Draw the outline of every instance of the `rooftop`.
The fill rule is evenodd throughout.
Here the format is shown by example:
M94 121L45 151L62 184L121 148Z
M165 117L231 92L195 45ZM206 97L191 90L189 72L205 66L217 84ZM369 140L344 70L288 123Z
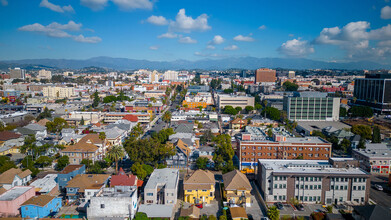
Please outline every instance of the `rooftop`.
M51 201L55 198L55 196L45 195L40 195L31 198L22 204L22 206L25 205L34 205L42 207L49 203Z
M49 192L55 187L57 187L57 181L56 183L57 174L47 174L46 176L40 179L38 179L31 183L30 186L34 186L36 189L36 191L38 191L42 193Z
M372 158L391 158L391 149L387 147L388 146L384 143L380 143L376 144L372 143L367 143L366 145L366 149L354 149L353 151L361 154L367 157Z
M6 192L1 195L0 196L0 201L10 201L14 200L33 188L34 187L26 186L17 186L13 188L12 188Z
M173 214L173 211L174 205L153 204L152 204L143 204L139 206L138 212L140 212L145 213L148 217L149 218L171 218Z
M84 166L86 165L69 165L65 167L60 173L61 174L67 174L74 171L79 169Z
M145 187L145 189L156 189L158 185L165 185L166 189L176 189L177 187L178 180L179 176L179 170L177 169L163 168L165 169L155 169L151 175Z

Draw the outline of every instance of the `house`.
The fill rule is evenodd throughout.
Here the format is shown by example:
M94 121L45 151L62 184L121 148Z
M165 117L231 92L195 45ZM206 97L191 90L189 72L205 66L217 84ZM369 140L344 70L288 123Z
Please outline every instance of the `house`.
M9 217L16 216L20 214L19 210L21 205L26 201L35 196L35 191L34 187L26 186L15 186L15 187L0 195L0 217Z
M24 141L24 139L20 134L10 131L1 131L0 134L0 155L4 155L9 154L19 153L19 147L23 145Z
M99 149L96 145L88 143L83 143L79 142L74 145L71 145L65 146L65 149L61 150L61 156L68 156L70 164L80 164L83 159L87 159L90 160L95 161L99 160Z
M22 218L41 218L46 217L54 213L58 212L61 207L62 207L62 203L61 198L55 196L47 195L40 195L31 198L22 204L20 209Z
M242 173L238 170L234 170L232 171L227 173L223 175L223 178L225 195L229 204L234 206L239 205L244 205L248 207L251 206L251 193L252 187L247 177Z
M214 174L211 172L207 170L208 171L200 170L196 170L190 177L184 180L184 197L185 202L196 204L200 203L204 203L208 204L212 201L214 200L215 194L214 196L215 190L215 181Z
M182 207L180 211L180 217L189 217L191 219L199 219L200 215L200 208L199 208L194 205L192 205L188 208L184 208Z
M97 219L119 218L126 219L133 219L138 207L137 186L116 186L114 187L101 189L95 197L91 197L89 206L87 209L87 218L92 220Z
M70 180L79 174L84 174L85 172L85 166L84 164L82 165L69 165L64 168L60 173L58 173L57 179L58 185L60 190L64 189L68 182Z
M120 186L133 186L140 187L143 185L143 181L138 179L139 178L135 175L129 174L125 174L125 173L121 166L117 175L113 175L111 176L110 185L111 187Z
M174 218L174 204L143 204L139 206L138 212L143 213L145 213L149 219L166 219L173 220Z
M69 200L73 201L78 199L80 198L84 198L84 201L89 201L91 197L92 197L98 193L102 188L106 186L111 175L107 174L79 174L69 181L67 185L66 186L66 194Z
M389 208L387 207L382 206L378 205L368 205L364 206L353 206L353 210L352 215L354 219L359 220L372 220L385 219L389 219L391 212Z
M59 188L57 182L57 174L48 174L42 178L36 180L31 183L30 186L34 186L35 188L35 190L38 195L44 194L49 195L56 195L58 194L58 190Z
M20 186L25 186L31 180L31 176L32 172L28 169L24 171L21 170L16 168L12 168L4 172L0 175L0 185L2 185L7 190L13 188L11 187Z
M244 129L247 124L247 120L241 119L242 118L237 118L233 120L232 120L230 124L230 127L232 130L239 131L243 129Z
M144 188L144 204L170 204L175 205L177 201L177 197L179 178L179 169L163 168L165 169L155 169L149 178L147 183Z
M34 135L37 140L41 140L45 138L47 135L47 130L45 126L40 125L36 123L32 123L20 128L18 128L15 130L25 136L30 135Z
M232 220L243 220L248 219L248 218L245 208L241 207L230 207L229 209Z
M185 168L187 167L189 158L192 152L187 143L186 143L180 139L178 139L178 140L175 144L171 144L175 146L175 148L176 154L172 156L169 156L166 160L167 167L172 168Z

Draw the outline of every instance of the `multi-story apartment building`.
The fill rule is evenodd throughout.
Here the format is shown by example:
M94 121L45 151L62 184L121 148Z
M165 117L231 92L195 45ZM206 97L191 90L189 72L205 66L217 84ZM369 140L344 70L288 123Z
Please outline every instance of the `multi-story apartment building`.
M42 91L43 91L43 95L46 97L53 98L69 98L75 95L74 87L44 87Z
M179 80L178 79L178 73L177 71L167 70L169 71L165 71L165 73L163 75L164 80L175 81Z
M260 68L262 69L257 69L255 73L255 82L258 83L266 83L275 82L276 80L276 70L274 70L266 68Z
M254 97L250 96L240 96L223 94L219 94L217 97L217 105L219 109L223 109L226 106L231 106L235 108L237 107L241 107L243 109L247 106L253 106L254 108Z
M205 108L209 105L213 105L213 100L211 94L207 92L199 92L195 94L190 93L188 92L183 102L182 101L182 106L186 106L189 108L196 108L201 106L201 107Z
M368 106L374 109L374 111L380 114L391 114L391 74L368 74L363 78L356 78L354 84L354 97L357 99L354 104Z
M52 78L52 74L51 71L46 70L42 69L43 70L39 70L37 78L38 77L40 79L50 79Z
M199 169L194 172L191 176L184 180L183 186L184 188L184 201L190 203L197 204L201 203L206 204L210 204L214 200L215 196L215 178L213 173L208 170L206 171Z
M369 198L370 184L370 175L359 168L351 167L345 168L339 168L333 167L328 161L308 160L258 160L258 180L265 202L269 203L276 202L290 202L293 197L301 202L306 203L339 204L348 201L364 204L368 202Z
M240 161L240 167L247 167L256 165L259 159L287 159L322 160L328 160L331 156L331 151L332 145L327 141L319 137L290 137L274 134L271 138L266 135L264 131L257 127L246 127L246 132L242 132L242 137L238 139L238 143L236 153Z
M151 175L144 189L144 204L156 204L175 205L177 201L177 195L179 179L179 169L163 168L165 169L155 169Z
M375 144L369 143L371 144L366 144L366 149L353 149L352 153L352 157L360 162L360 167L368 172L376 174L389 175L391 171L391 151L386 144L381 143Z
M135 113L117 112L112 112L105 114L103 119L105 123L113 123L119 120L121 120L126 116L130 115L137 116L138 120L138 122L143 123L149 123L151 119L150 119L151 117L149 113Z
M140 101L136 100L126 104L125 109L125 111L135 112L142 111L147 111L149 110L154 112L155 113L159 113L164 110L163 106L164 106L162 102L160 101L153 102L145 100Z
M25 79L25 70L20 68L13 68L15 69L11 69L10 72L10 79Z
M300 93L300 97L284 97L283 109L287 112L288 119L294 121L339 121L340 98L334 97L327 97L327 94L321 93Z

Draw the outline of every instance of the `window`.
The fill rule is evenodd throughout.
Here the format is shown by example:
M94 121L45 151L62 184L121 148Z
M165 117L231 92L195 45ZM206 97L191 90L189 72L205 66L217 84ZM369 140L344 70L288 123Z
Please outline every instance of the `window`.
M101 204L100 206L102 209L105 208L105 204Z
M299 185L297 183L296 185L296 189L299 189Z
M153 193L148 193L145 195L149 196L153 196ZM191 192L191 190L188 190L188 192Z
M353 186L353 190L356 190L356 186Z

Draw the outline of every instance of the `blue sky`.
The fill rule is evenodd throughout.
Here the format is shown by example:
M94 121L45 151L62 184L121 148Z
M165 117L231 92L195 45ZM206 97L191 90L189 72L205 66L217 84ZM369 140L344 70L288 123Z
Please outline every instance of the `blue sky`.
M325 1L303 0L243 0L239 1L223 0L163 0L159 1L149 0L0 0L0 60L39 58L52 58L85 59L97 56L105 56L166 61L181 59L195 60L207 58L237 57L242 56L267 57L301 57L332 62L370 60L385 63L391 60L391 3L387 0L329 0Z

